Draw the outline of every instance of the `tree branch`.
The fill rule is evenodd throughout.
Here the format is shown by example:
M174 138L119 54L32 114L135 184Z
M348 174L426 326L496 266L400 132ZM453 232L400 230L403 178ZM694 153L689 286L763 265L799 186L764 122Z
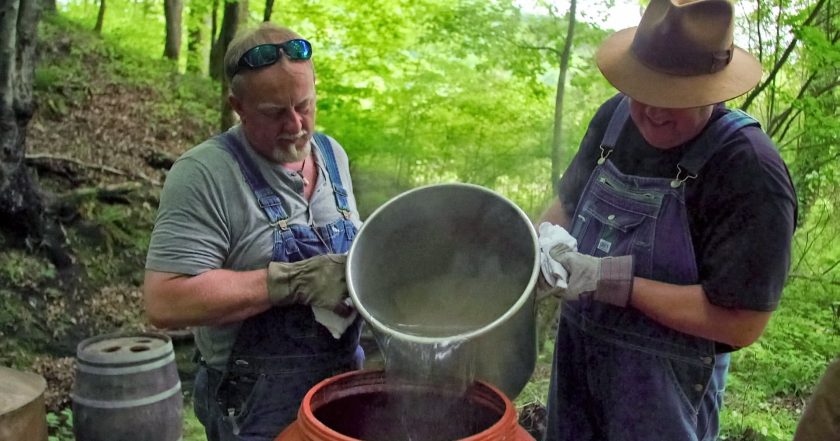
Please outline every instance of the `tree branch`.
M72 163L81 167L98 170L104 172L116 175L136 178L157 186L162 185L158 180L148 177L143 172L133 173L129 172L112 167L104 165L86 163L77 159L65 156L40 153L31 153L25 155L25 159L27 162L48 161L54 160Z
M794 107L791 105L784 111L778 114L769 121L767 132L772 138L777 133L779 128L790 114ZM818 74L814 71L801 86L796 98L792 101L795 102L800 101L816 76Z
M788 58L796 46L799 40L796 36L790 42L783 54L776 62L772 70L768 75L767 79L763 82L750 93L740 108L744 111L747 111L753 100L760 94L774 81L777 74L787 63ZM807 26L813 21L822 7L826 0L819 0L809 16L800 26Z
M548 51L559 57L561 53L561 51L553 47L539 46L520 45L518 46L524 49L542 51Z
M795 279L799 279L809 281L834 285L840 286L840 280L836 280L832 279L827 280L822 277L815 276L803 274L797 274L791 273L788 278Z

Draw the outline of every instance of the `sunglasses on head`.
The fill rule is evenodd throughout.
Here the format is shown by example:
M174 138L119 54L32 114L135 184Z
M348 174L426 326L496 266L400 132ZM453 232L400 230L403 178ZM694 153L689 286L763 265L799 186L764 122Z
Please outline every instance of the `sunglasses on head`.
M282 57L284 53L289 60L296 61L309 60L312 55L312 48L310 43L303 39L293 39L282 43L276 44L271 43L263 44L254 47L245 52L239 60L236 68L233 74L240 72L243 68L255 69L276 64Z

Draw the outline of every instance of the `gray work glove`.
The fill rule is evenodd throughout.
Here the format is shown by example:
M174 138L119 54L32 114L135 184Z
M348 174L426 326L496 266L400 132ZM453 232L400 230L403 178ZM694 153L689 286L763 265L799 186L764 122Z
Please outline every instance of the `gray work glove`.
M581 293L593 292L593 298L598 301L625 308L629 303L633 285L633 255L600 258L579 253L562 244L551 249L549 253L550 257L562 265L569 272L567 289L556 289L555 293L567 300L579 300Z
M346 255L332 254L326 254L291 263L281 262L271 262L268 267L268 293L271 304L277 306L286 306L294 304L302 304L322 307L343 316L349 315L353 310L347 301L348 293L345 273Z

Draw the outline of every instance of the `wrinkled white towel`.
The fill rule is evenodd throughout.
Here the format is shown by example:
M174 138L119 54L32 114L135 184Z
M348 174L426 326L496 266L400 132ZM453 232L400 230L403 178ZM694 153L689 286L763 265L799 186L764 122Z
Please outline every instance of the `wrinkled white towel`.
M541 272L546 281L553 287L564 288L568 288L567 283L568 273L562 265L550 257L549 253L552 248L559 244L564 244L573 250L577 250L576 241L563 227L546 222L542 222L539 226L538 230L539 236L538 240L540 248L540 258Z
M353 322L359 313L355 310L347 317L343 317L326 308L312 306L312 309L315 320L327 328L335 339L340 339L343 334L346 330ZM348 297L345 301L348 305L352 306L352 300Z

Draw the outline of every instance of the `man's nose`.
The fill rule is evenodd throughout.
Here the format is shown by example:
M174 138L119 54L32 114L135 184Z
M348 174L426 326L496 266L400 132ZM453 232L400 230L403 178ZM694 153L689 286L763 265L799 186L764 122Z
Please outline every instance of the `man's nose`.
M285 114L283 123L284 127L284 132L297 134L302 130L303 126L303 116L299 113L294 110L291 110Z
M648 118L655 119L661 118L667 115L668 110L660 107L650 106L645 106L645 113Z

